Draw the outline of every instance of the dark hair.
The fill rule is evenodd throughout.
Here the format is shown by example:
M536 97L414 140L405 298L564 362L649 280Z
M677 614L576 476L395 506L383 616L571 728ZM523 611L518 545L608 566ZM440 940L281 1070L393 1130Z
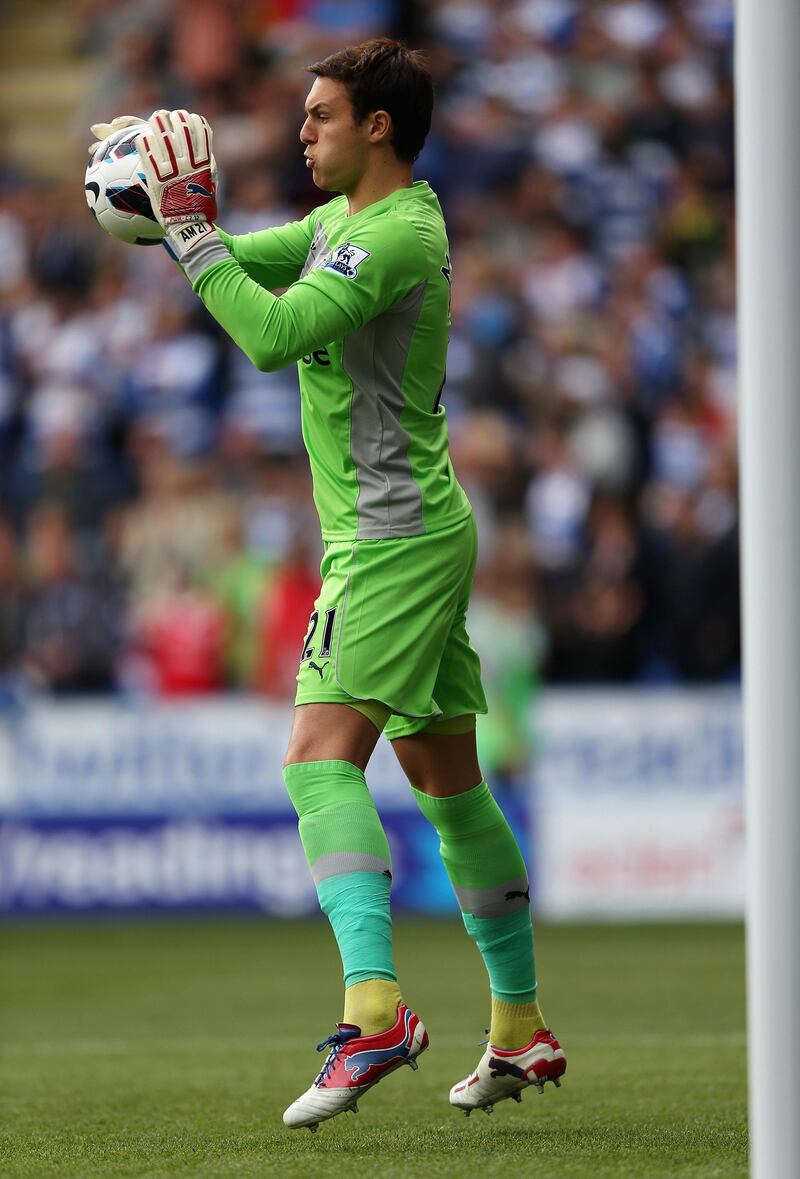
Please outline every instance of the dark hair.
M430 128L433 105L433 85L430 72L421 53L389 38L375 38L337 52L308 67L308 72L320 77L329 77L344 84L349 92L356 121L360 122L374 111L385 110L392 119L392 145L398 158L411 163L419 156Z

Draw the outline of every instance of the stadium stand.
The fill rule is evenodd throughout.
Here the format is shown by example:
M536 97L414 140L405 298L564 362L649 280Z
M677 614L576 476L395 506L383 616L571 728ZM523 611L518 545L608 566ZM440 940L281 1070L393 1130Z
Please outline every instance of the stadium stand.
M98 118L180 104L203 111L214 127L222 179L220 224L239 233L301 216L318 202L297 141L308 64L332 48L379 31L400 35L427 49L439 92L435 126L417 169L440 194L450 230L454 269L453 326L445 397L455 465L475 505L483 544L475 626L526 646L520 675L564 683L704 681L736 678L739 662L734 266L732 7L730 0L431 0L423 5L355 0L191 0L193 37L176 49L172 31L190 1L27 0L3 5L0 166L0 671L5 691L195 693L228 688L286 696L315 584L318 551L292 372L261 374L223 338L160 249L124 248L96 231L80 191L87 125Z

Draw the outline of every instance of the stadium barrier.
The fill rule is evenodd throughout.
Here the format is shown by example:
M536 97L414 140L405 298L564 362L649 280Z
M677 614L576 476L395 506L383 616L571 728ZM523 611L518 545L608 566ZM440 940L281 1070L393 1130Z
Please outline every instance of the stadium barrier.
M741 700L738 689L635 692L589 691L544 695L538 720L542 741L536 774L534 859L539 910L554 919L581 917L742 917L744 909L744 846Z
M0 912L83 912L170 908L247 908L282 917L316 913L316 901L280 772L291 710L249 699L222 698L195 703L147 705L113 701L31 704L0 716ZM520 793L502 796L512 822L530 852L537 912L547 917L739 916L742 910L742 789L740 700L736 691L638 692L547 692L538 703L538 753ZM399 909L428 913L455 912L455 902L439 861L436 835L419 814L386 741L378 743L368 777L392 846L395 902Z

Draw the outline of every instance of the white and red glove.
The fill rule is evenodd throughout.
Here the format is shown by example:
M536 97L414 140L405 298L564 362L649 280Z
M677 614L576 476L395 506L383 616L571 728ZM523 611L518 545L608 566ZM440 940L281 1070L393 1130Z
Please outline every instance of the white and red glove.
M146 178L153 212L165 230L167 240L179 261L209 235L214 233L214 221L217 215L216 190L216 166L212 152L212 131L204 117L181 110L172 111L158 110L147 120L150 130L137 137L136 146Z
M91 125L90 130L96 141L92 143L88 149L89 154L93 155L96 150L112 133L129 127L140 126L144 120L137 116L131 115L122 115L114 118L110 123L104 122Z

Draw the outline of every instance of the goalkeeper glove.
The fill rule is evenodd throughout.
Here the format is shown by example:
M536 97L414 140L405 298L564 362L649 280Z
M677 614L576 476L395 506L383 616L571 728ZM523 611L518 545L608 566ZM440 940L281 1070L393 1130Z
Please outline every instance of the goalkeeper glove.
M90 130L97 140L88 149L90 155L93 155L97 148L113 133L128 127L141 126L143 121L140 117L129 115L116 116L110 123L99 123L91 125Z
M216 192L216 166L212 153L212 130L203 117L183 110L172 111L158 110L146 121L150 129L137 137L136 146L145 175L153 212L165 231L167 240L178 260L215 230L213 223L217 215Z

